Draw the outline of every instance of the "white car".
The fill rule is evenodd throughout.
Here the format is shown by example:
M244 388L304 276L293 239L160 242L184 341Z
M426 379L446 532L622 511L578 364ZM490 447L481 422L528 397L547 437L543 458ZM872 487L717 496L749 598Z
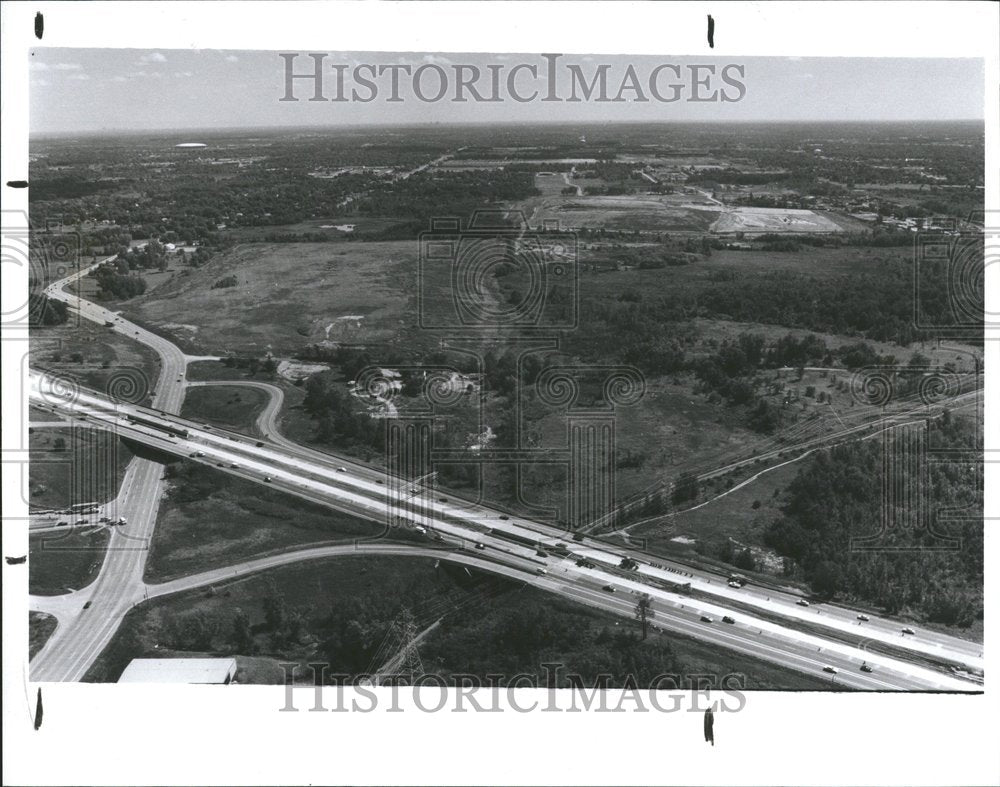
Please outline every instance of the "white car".
M809 607L811 603L804 599L799 599L796 603L800 606L805 607Z
M739 582L735 581L729 581L728 584L729 587L738 589L742 587L742 586Z
M338 467L338 469L339 472L347 472L347 471L346 467L342 466Z
M870 620L869 616L868 616L864 614L859 614L857 617L858 620L863 622L867 622Z

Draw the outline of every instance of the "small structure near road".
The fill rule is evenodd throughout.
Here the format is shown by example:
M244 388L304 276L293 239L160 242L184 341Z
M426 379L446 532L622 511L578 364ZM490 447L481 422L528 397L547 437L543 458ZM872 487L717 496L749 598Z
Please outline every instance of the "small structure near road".
M138 658L132 660L118 679L118 683L198 684L207 684L226 685L232 681L237 671L237 663L235 658L168 658L156 659Z

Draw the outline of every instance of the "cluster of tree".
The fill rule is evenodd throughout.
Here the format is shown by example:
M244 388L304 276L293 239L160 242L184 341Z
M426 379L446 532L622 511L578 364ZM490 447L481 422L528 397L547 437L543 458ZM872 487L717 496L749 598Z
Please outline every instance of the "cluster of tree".
M337 445L342 448L361 446L382 450L384 443L384 432L382 420L371 418L363 406L348 391L343 381L330 372L322 372L310 377L305 384L306 395L303 401L303 408L316 422L316 436L318 441Z
M40 292L34 292L29 297L29 324L33 326L52 326L64 324L68 319L68 309L64 302L52 299Z
M143 294L147 287L145 279L141 276L129 273L128 263L120 259L99 266L93 274L97 281L103 298L110 299L126 300Z
M213 289L229 288L237 286L238 282L238 278L234 275L230 275L220 279L213 283L212 288Z
M923 613L929 620L966 627L982 615L983 568L982 465L976 462L932 462L926 496L929 511L898 508L894 513L902 521L914 521L914 527L883 528L883 450L905 450L890 442L886 449L879 443L870 441L842 446L814 455L787 489L783 516L768 526L765 542L790 559L818 594L858 599L882 606L892 615L904 609ZM946 415L928 425L928 444L939 450L967 450L975 454L976 425L969 419ZM899 462L891 483L920 484L918 462ZM877 535L885 549L852 550L851 539ZM941 543L933 533L961 538L959 549L933 549ZM963 519L948 520L948 511L962 511ZM925 513L925 523L916 518Z

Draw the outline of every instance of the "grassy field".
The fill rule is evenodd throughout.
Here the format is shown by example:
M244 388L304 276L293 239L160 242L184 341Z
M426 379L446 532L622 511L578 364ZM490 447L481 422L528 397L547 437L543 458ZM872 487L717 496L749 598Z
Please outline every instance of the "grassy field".
M85 386L103 392L111 389L128 401L141 404L149 404L150 394L155 389L159 373L159 358L152 350L98 324L71 316L68 322L59 326L37 328L32 331L30 343L30 359L33 368L71 377Z
M80 427L32 429L29 436L30 457L29 470L30 505L34 509L63 509L73 504L91 502L105 502L115 497L127 466L133 455L126 445L109 432L85 426Z
M793 479L802 465L797 461L764 473L754 481L718 497L722 489L707 495L712 501L696 509L684 511L651 524L634 528L630 532L634 538L646 539L647 548L659 552L685 552L695 547L713 550L730 538L741 544L760 544L763 530L781 514L781 493ZM767 565L761 560L760 571L780 572L780 559Z
M170 488L165 505L161 506L146 568L146 581L156 582L237 562L243 559L304 544L332 543L377 535L383 530L376 525L201 465L182 462L169 467Z
M140 318L196 345L206 352L224 354L233 351L287 355L306 344L326 341L348 343L390 342L397 337L416 268L417 243L411 241L356 244L299 243L293 244L242 244L203 267L167 283L128 305ZM212 289L213 283L231 275L237 278L238 286Z
M446 676L464 673L483 675L489 672L542 674L541 664L552 660L587 675L591 665L573 662L575 647L624 667L633 664L642 674L680 665L682 674L743 674L747 689L820 689L822 682L676 636L654 634L646 643L639 643L632 623L502 579L423 558L369 557L358 556L308 562L156 600L131 611L116 635L84 680L98 682L115 680L131 658L145 656L237 655L240 682L279 683L284 679L277 662L330 661L330 671L357 674L382 663L375 654L383 644L390 655L396 649L390 626L404 608L409 610L419 632L438 622L420 646L426 671ZM265 611L279 607L287 610L286 616L299 621L292 636L277 634ZM234 621L239 611L248 615L249 637L237 647Z
M255 420L264 409L270 398L266 391L246 386L235 386L215 385L191 387L187 390L181 413L182 417L254 435L261 434Z
M43 613L33 611L29 613L29 661L42 648L57 626L56 617Z
M109 538L108 530L102 529L77 532L68 528L67 534L49 533L32 536L29 541L29 593L37 595L57 595L84 587L95 579L100 569Z

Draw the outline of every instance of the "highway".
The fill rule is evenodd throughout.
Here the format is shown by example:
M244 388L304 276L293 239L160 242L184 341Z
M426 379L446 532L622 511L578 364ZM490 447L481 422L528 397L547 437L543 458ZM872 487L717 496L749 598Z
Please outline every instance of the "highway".
M975 690L977 685L923 665L923 656L981 671L983 665L980 644L923 630L906 636L897 622L875 618L862 624L845 610L827 605L799 607L800 595L748 588L730 588L722 577L631 550L624 550L590 539L576 541L570 535L486 507L453 499L430 498L423 489L411 496L410 483L399 483L377 470L317 452L286 448L130 405L116 405L95 394L81 389L73 400L58 405L38 403L66 414L75 413L142 442L371 520L385 522L390 503L407 505L405 526L463 550L478 550L494 572L507 573L512 567L521 578L587 604L633 616L636 595L648 592L665 628L697 633L701 639L744 639L739 649L775 662L778 651L788 651L787 659L804 666L808 657L854 673L864 660L879 673L863 675L867 686L878 680L883 688ZM641 557L637 572L622 572L616 567L625 554ZM894 655L860 649L860 645L892 645ZM919 657L916 664L896 657L901 650ZM32 375L31 395L43 387L40 376ZM593 560L594 569L576 565L583 558ZM688 583L696 594L692 598L678 586ZM504 534L523 539L528 545L505 539ZM735 620L734 624L718 623L726 614ZM701 616L712 617L712 623L702 623ZM781 617L781 625L769 618Z
M56 615L59 625L30 663L31 679L38 681L78 681L114 635L124 614L130 608L136 587L140 587L159 505L163 492L163 465L146 459L134 458L126 469L116 502L115 516L125 517L128 525L122 528L113 528L100 572L87 591L95 615ZM160 359L160 373L152 399L153 406L168 411L179 411L184 395L183 377L188 359L173 343L126 320L110 310L67 292L65 288L113 257L109 257L49 285L44 292L48 297L65 302L71 311L84 319L106 325L110 323L109 329L147 345L156 351ZM75 385L70 381L58 380L50 391L72 396Z
M187 358L175 345L103 308L65 292L63 288L90 268L47 287L48 296L65 301L75 312L156 349L161 359L161 372L151 409L110 401L103 395L58 382L32 371L30 393L33 404L55 415L77 418L141 442L388 526L386 534L401 526L424 536L428 547L393 545L407 554L426 556L428 548L441 557L507 576L633 620L637 594L650 595L659 628L680 632L802 671L821 674L826 665L840 670L830 680L852 688L975 691L979 685L926 665L928 659L982 671L982 645L917 627L913 635L903 634L899 622L873 617L863 623L849 610L830 605L799 606L802 597L793 592L729 587L722 575L628 548L618 547L455 498L434 498L430 491L348 459L305 448L283 438L276 429L281 389L271 386L271 400L260 417L266 437L260 440L191 422L174 415L183 401ZM33 597L31 608L54 613L60 626L31 662L33 680L79 680L111 639L127 610L145 598L196 586L197 577L183 578L158 589L143 582L145 560L163 490L162 465L138 458L127 469L118 500L118 515L127 517L128 527L113 529L107 556L94 584L67 597ZM200 576L207 582L304 559L386 549L385 542L373 541L274 555ZM626 556L640 563L636 571L623 571L617 565ZM863 660L874 667L874 673L858 672ZM892 647L891 652L868 651L868 647ZM592 561L593 567L577 565L583 558ZM404 516L389 523L390 511Z

